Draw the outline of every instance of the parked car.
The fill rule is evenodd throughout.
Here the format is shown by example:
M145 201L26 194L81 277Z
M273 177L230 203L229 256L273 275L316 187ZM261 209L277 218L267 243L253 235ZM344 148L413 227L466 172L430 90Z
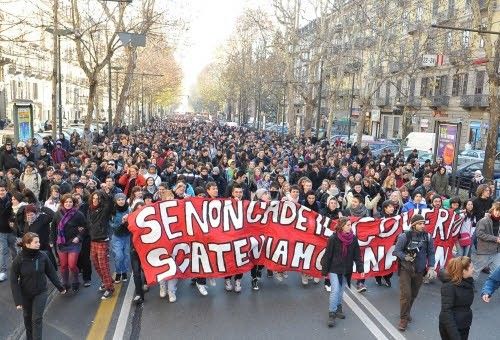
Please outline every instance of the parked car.
M373 157L378 157L382 154L384 150L388 150L395 154L399 153L400 149L400 145L384 141L372 141L374 142L370 142L366 143L370 149L371 153Z
M483 170L483 166L484 160L478 160L477 161L473 161L465 164L458 167L456 175L459 182L459 186L464 189L468 189L470 186L470 184L476 170ZM494 167L494 176L493 174L494 179L500 178L500 161L496 160ZM452 179L450 175L450 182Z

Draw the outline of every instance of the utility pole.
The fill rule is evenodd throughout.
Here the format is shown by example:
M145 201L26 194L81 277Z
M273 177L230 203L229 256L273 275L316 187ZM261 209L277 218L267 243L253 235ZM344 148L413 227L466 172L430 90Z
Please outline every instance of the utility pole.
M55 142L56 138L56 134L57 114L57 95L58 73L58 38L57 34L58 26L58 0L54 0L53 7L53 13L54 25L52 34L53 36L53 59L52 82L52 94L51 99L52 103L51 111L52 133L52 137Z
M112 122L112 83L111 62L111 58L109 58L108 65L108 135L112 136L112 129L113 131Z
M141 116L142 124L145 125L145 121L144 104L144 73L141 73Z
M321 113L321 109L322 91L322 86L323 66L323 60L321 57L320 67L319 80L318 99L318 104L315 128L316 129L315 136L317 139L319 136L319 130Z
M350 108L348 120L348 135L347 144L350 142L351 130L352 113L353 109L354 91L355 73L354 71L352 74L351 97L350 100Z
M57 36L58 54L58 125L59 135L62 135L62 80L61 63L62 65L61 58L61 37L59 33L60 32L56 32ZM55 126L54 129L52 130L55 130Z

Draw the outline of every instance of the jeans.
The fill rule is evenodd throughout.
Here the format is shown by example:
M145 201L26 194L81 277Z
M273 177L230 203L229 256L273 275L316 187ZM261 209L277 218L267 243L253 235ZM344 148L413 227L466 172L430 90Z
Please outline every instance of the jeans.
M43 315L47 299L47 293L46 291L32 297L23 297L23 314L27 340L41 340L42 338Z
M165 287L166 286L168 291L171 292L175 293L177 289L177 284L178 280L176 279L173 279L169 280L163 280L159 282L159 283L161 287Z
M463 246L458 245L457 248L457 256L466 256L470 257L471 249L471 245L462 247Z
M445 326L440 323L439 324L439 329L440 335L442 340L446 340L450 339L451 340L452 338L448 333L448 332L445 327ZM468 328L459 328L458 331L460 336L460 340L467 340L469 335L470 327Z
M77 264L78 260L79 254L78 252L70 252L60 251L58 252L60 264L60 270L62 278L62 282L65 287L68 287L70 283L73 287L77 287L79 284L79 272Z
M81 250L79 254L78 260L78 264L77 264L82 273L83 281L91 281L92 270L92 266L90 258L90 245L91 241L89 236L85 236L82 241L82 245Z
M13 260L17 254L16 241L16 237L14 233L0 233L0 273L7 273L7 269L9 250L11 256Z
M343 294L346 284L346 278L340 275L342 283L339 280L339 274L333 273L329 273L329 278L331 286L331 290L329 298L329 312L336 312L338 308L342 303Z
M262 269L265 267L262 265L255 265L251 270L251 278L254 279L260 279L262 275Z
M477 280L481 271L485 268L489 266L492 272L498 267L500 266L500 253L493 254L489 255L480 255L473 253L472 256L472 262L474 265L473 280Z
M127 273L129 271L130 253L130 235L121 236L113 235L111 241L111 247L114 255L115 265L115 270L117 274Z

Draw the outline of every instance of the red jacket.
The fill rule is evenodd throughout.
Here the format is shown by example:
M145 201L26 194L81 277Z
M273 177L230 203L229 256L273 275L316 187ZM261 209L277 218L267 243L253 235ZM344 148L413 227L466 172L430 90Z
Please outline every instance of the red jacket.
M135 186L139 186L142 187L146 185L146 181L143 176L139 174L136 178L130 178L129 174L124 174L119 178L118 183L123 189L124 194L129 198L131 193L131 189Z

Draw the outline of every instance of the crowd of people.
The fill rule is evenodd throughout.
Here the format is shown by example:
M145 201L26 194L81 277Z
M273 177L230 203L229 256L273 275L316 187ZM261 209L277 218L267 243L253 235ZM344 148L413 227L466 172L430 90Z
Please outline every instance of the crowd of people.
M448 175L441 161L420 163L416 149L407 157L384 150L379 157L373 157L368 146L348 145L311 138L287 136L284 140L279 134L242 127L228 127L218 123L176 117L154 121L146 128L132 132L118 129L111 135L98 134L81 136L73 133L71 140L46 137L41 145L35 139L15 145L9 140L0 148L0 283L9 276L16 306L24 311L28 339L41 337L42 318L46 297L46 285L32 285L33 280L45 280L45 273L61 293L78 292L82 287L90 287L92 280L99 280L103 300L114 294L114 285L128 280L131 269L135 287L134 302L141 303L147 290L138 255L133 246L127 224L128 214L152 202L197 196L210 198L225 197L236 199L271 201L286 200L301 204L338 222L327 247L323 265L324 287L330 294L328 325L333 327L336 318L343 319L342 294L345 285L350 285L353 263L362 271L359 247L347 217L389 217L411 210L448 208L463 212L464 221L456 241L456 253L462 267L455 261L443 278L443 294L449 295L452 289L465 289L483 270L493 272L482 295L486 303L499 284L500 246L500 203L493 203L494 183L487 183L479 170L472 181L469 199L453 195L448 185ZM411 320L410 311L421 284L435 277L433 241L423 229L424 218L416 213L411 220L412 230L399 235L394 253L399 263L401 310L400 330L405 330ZM443 309L440 330L443 337L455 338L450 325L458 329L455 312ZM160 281L160 297L176 302L177 280ZM224 279L225 290L238 292L242 290L242 274ZM264 268L255 265L250 274L252 290L258 290ZM207 286L215 281L197 277L191 281L203 296L208 294ZM391 275L376 278L377 285L391 287ZM267 271L266 275L281 281L287 278L287 273ZM355 283L358 293L366 291L364 279ZM302 285L319 279L301 275ZM14 261L8 274L9 255ZM473 303L468 296L463 303Z

